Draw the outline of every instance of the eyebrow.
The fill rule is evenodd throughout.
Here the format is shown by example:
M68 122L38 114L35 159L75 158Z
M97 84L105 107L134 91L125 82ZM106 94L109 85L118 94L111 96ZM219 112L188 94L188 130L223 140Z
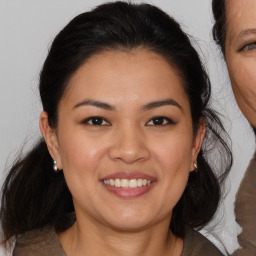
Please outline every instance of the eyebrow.
M183 111L183 110L180 104L176 101L172 99L166 99L164 100L152 102L147 104L142 107L142 110L147 111L145 110L150 110L156 108L164 106L169 105L177 107L182 111Z
M238 34L238 38L242 38L250 35L256 35L256 29L247 29L242 31Z
M150 110L156 108L168 105L178 107L182 112L183 110L180 104L174 100L172 99L165 99L159 101L151 102L141 107L143 108L140 108L144 111ZM95 100L87 99L84 100L76 104L73 108L74 109L75 109L82 106L93 106L104 109L105 110L109 110L114 111L115 109L115 107L107 103Z
M103 102L89 99L86 99L76 104L73 108L74 109L75 109L82 106L93 106L104 109L105 110L109 110L114 111L115 109L115 107Z

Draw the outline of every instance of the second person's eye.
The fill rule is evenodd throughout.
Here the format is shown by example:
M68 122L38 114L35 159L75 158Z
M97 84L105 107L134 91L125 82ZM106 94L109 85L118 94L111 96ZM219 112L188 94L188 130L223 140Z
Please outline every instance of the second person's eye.
M256 43L254 42L255 43L251 43L244 46L241 50L242 51L248 51L255 50L256 48Z

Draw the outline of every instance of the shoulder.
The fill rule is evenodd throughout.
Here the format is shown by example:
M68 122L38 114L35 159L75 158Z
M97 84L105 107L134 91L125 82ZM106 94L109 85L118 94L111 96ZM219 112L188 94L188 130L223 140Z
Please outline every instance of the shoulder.
M188 229L184 240L184 244L183 251L181 255L182 256L199 256L203 255L212 256L223 256L223 255L211 242L198 232L192 229Z
M47 256L51 255L60 256L65 256L65 254L58 239L57 235L54 228L50 226L48 226L43 228L29 231L19 236L16 242L14 249L13 256Z
M248 166L247 171L248 172L252 174L250 175L255 175L256 167L256 152L254 158L252 158Z
M246 213L250 214L256 209L255 206L254 202L256 197L256 185L255 187L256 181L256 158L253 158L250 162L250 163L246 171L242 180L236 196L236 203L235 207L236 217L239 219L244 219L245 217L244 215L246 211Z

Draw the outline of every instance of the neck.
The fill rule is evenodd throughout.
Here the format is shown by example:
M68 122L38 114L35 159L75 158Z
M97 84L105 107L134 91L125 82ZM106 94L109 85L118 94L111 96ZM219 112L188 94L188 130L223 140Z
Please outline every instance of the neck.
M140 256L170 255L177 256L181 254L183 246L183 239L176 237L168 228L170 223L165 221L157 224L153 227L143 229L134 231L129 231L115 230L106 226L99 226L92 222L80 221L77 219L73 226L59 235L60 241L67 255L96 255L94 256L102 255L103 251L105 256L131 256L129 255Z

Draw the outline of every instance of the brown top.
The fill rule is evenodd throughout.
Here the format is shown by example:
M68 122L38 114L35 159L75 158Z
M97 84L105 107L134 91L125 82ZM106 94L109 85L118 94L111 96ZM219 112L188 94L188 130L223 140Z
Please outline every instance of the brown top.
M50 255L59 256L66 256L66 255L60 243L57 235L54 228L49 226L44 228L35 230L29 231L22 235L17 239L15 247L14 246L13 256L52 256Z
M236 251L233 256L256 256L256 154L253 160L252 158L244 177L242 181L236 197L235 210L236 220L238 224L242 227L242 232L238 237L238 241L241 247L241 248Z
M53 227L44 227L46 228L31 231L27 232L19 237L17 241L14 249L13 256L52 256L50 255L59 256L66 256L66 255L60 243L57 235ZM214 245L198 232L191 229L187 233L184 240L184 247L181 256L201 256L205 255L210 256L224 256Z

